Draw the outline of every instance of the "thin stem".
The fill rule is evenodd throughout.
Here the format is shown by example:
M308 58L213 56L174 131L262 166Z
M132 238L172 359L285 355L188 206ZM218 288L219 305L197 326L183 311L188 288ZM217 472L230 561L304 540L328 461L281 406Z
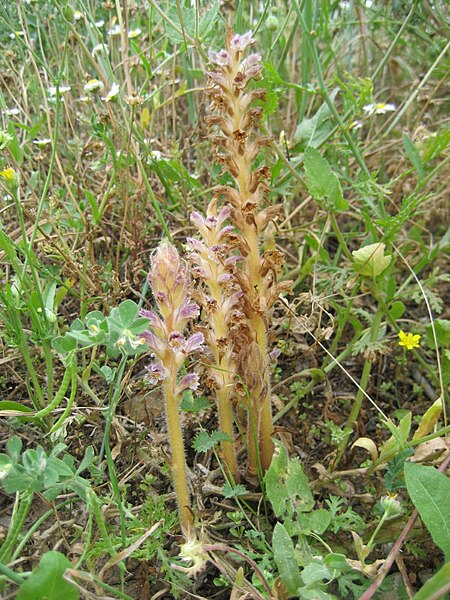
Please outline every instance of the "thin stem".
M345 435L340 443L339 443L337 456L333 464L333 468L337 467L346 449L352 432L360 413L366 389L369 379L373 362L372 360L366 359L364 363L363 369L357 393L344 430ZM370 336L370 342L373 343L377 340L384 311L382 307L379 305L377 311L372 321Z
M190 497L188 487L184 443L181 426L179 410L180 399L175 390L177 373L176 367L173 363L170 375L164 380L163 387L166 403L166 413L172 457L172 462L171 467L174 487L177 499L181 528L184 535L188 538L192 537L194 530L194 522L193 515L190 509Z

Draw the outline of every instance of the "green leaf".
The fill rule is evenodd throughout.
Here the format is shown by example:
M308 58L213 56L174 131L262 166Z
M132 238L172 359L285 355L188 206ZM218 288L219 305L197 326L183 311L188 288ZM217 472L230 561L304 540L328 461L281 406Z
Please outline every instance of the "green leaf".
M336 212L348 209L348 202L343 198L342 191L338 178L332 171L327 160L314 148L308 147L304 154L304 162L306 181L309 193L320 203L321 201L325 209Z
M293 542L286 529L281 523L277 522L273 532L272 544L275 562L277 566L282 581L286 587L289 594L296 595L298 589L303 583L301 577Z
M420 182L424 177L424 171L422 161L419 152L417 148L413 142L405 132L402 136L403 140L403 145L406 155L412 164L418 176Z
M381 274L390 264L392 259L392 255L385 255L385 244L381 243L375 243L363 247L358 250L352 252L354 259L354 265L356 270L362 275L374 278Z
M42 558L38 567L24 583L20 587L16 596L17 600L62 600L78 600L79 596L77 588L72 584L65 580L63 576L67 569L72 567L70 561L61 553L54 551L48 551Z
M310 586L316 583L320 582L324 579L331 580L332 578L332 573L328 566L321 561L312 561L307 565L305 566L302 572L301 576L303 581L304 581L305 585Z
M29 413L34 411L30 408L19 403L20 402L12 401L0 401L0 411L9 411L22 412Z
M438 398L424 414L415 433L414 432L413 440L419 440L432 432L442 412L443 405L442 404L442 399Z
M434 324L435 331L437 340L439 347L450 346L450 320L444 319L435 319ZM425 329L426 333L426 337L429 344L430 348L435 349L435 345L433 333L431 324L428 324Z
M14 435L14 436L10 438L7 442L6 447L7 451L11 457L14 462L18 462L19 460L22 447L22 441L18 436Z
M310 147L315 148L320 146L328 136L331 130L330 118L331 114L329 107L324 102L320 107L315 115L311 118L304 118L299 124L294 134L294 143L300 143L305 147Z
M126 328L132 325L138 315L139 311L139 307L134 301L130 300L126 300L120 304L117 309L112 309L111 316L116 316L118 311L121 321Z
M209 435L207 431L202 431L196 435L192 445L193 449L199 452L205 452L213 448L222 441L230 441L229 437L226 433L216 430Z
M431 598L444 598L444 594L450 590L450 561L448 561L432 576L414 596L412 600L428 600Z
M210 408L211 404L208 398L201 396L195 397L192 393L190 394L184 393L180 405L180 409L185 412L197 413Z
M298 510L306 512L312 509L314 505L314 500L309 485L308 479L304 472L301 464L297 458L289 460L286 448L281 443L277 445L271 465L266 474L265 479L267 494L268 498L271 503L276 516L280 517L288 514L292 514L295 506Z
M392 305L389 312L393 320L398 320L403 315L406 308L402 301L397 301L392 304Z
M248 492L244 485L240 484L233 486L228 482L227 481L223 487L223 492L224 498L228 498L227 499L241 496L247 494Z
M423 522L429 531L436 545L444 552L446 561L450 561L450 480L443 474L433 467L407 462L405 466L405 481L408 492Z

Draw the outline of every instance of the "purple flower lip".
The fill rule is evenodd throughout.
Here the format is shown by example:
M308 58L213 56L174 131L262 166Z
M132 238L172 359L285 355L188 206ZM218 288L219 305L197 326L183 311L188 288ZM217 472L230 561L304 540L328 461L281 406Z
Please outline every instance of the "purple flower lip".
M148 318L150 321L151 326L154 328L162 328L163 324L161 320L158 316L157 314L150 310L142 309L141 309L139 314L143 317Z
M177 320L181 320L195 318L199 315L199 308L197 304L187 302L182 304L177 314Z
M184 391L188 389L195 391L198 389L199 383L199 377L196 372L191 374L185 375L177 385L177 391L179 395Z
M183 335L179 332L175 331L170 334L168 342L170 348L175 352L184 349L186 341Z
M164 353L165 346L163 342L152 332L147 330L147 331L142 332L141 337L145 340L148 345L150 350L154 352L158 356Z
M228 65L230 61L230 57L228 52L223 49L218 52L212 52L214 51L209 52L208 56L211 62L216 64L220 66L224 66Z
M162 364L157 363L153 363L146 367L147 373L147 378L150 384L155 385L163 381L167 378L168 373L166 369L164 368Z
M198 332L193 334L190 338L187 339L184 345L184 350L185 354L189 354L196 351L202 351L204 342L204 336L202 332Z
M233 51L238 52L242 52L250 45L254 42L253 35L251 30L242 35L236 34L231 40L230 47Z

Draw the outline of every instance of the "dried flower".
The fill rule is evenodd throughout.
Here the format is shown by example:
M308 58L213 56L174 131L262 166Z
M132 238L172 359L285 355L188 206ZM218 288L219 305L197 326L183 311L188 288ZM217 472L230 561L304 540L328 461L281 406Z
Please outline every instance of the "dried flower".
M398 332L399 340L399 346L406 347L407 350L411 350L420 346L420 341L421 335L418 334L406 333L403 331Z

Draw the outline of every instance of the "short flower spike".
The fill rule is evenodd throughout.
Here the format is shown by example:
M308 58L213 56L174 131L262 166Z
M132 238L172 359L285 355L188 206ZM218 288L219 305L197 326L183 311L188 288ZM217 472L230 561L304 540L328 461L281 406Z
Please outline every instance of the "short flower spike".
M418 334L406 333L403 331L398 332L399 340L399 345L406 347L407 350L411 350L420 346L420 340L421 336Z

